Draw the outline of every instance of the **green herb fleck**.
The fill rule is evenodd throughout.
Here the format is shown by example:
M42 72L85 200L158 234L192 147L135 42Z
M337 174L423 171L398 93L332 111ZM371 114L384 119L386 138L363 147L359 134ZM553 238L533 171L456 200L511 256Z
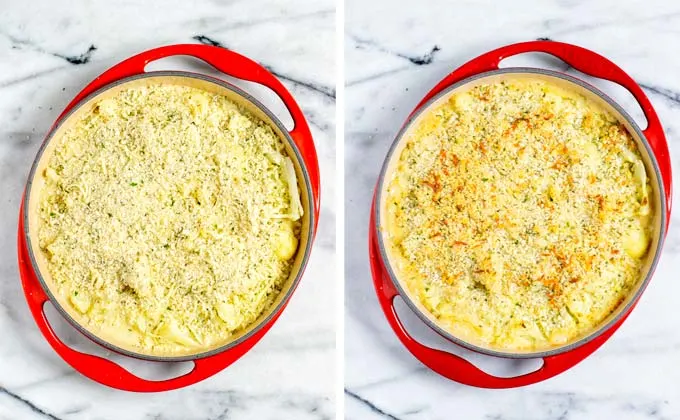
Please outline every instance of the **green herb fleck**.
M130 185L133 186L133 187L138 185L138 183L136 182L131 182Z
M79 293L77 290L73 292L74 296L78 296L78 292Z
M51 212L49 213L50 217L54 217L57 215L53 212Z
M486 178L482 178L483 183L484 182L486 182L490 179L488 178L484 177Z

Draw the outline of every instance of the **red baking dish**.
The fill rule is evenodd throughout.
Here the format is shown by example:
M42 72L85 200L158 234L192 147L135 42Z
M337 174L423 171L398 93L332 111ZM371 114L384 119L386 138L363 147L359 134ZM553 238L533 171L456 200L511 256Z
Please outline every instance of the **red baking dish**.
M253 347L273 325L283 311L299 282L310 254L318 220L319 206L319 171L317 157L311 133L300 108L279 80L259 64L230 50L206 45L171 45L147 51L123 61L96 78L75 97L55 122L42 145L30 174L20 212L18 231L18 246L19 268L23 287L30 310L40 330L53 349L69 364L80 373L102 384L123 390L139 392L154 392L176 389L196 383L221 371L237 360ZM299 176L303 205L307 210L302 230L300 246L292 274L273 306L251 326L227 344L192 355L173 357L156 357L136 353L120 348L90 332L71 316L50 290L42 274L31 241L30 229L31 189L37 167L51 140L70 116L104 93L121 86L144 82L155 78L166 78L171 81L209 86L218 91L223 91L267 120L280 135L294 163ZM46 317L43 306L49 301L79 331L98 344L110 350L139 359L167 362L190 360L196 365L189 373L167 380L153 381L140 378L112 361L77 351L69 347L58 338ZM145 67L151 62L170 56L190 56L200 59L226 75L261 84L271 89L280 97L292 116L294 128L289 132L273 113L245 92L225 81L190 72L145 72Z
M548 379L572 367L594 352L619 328L633 309L650 280L659 258L668 227L671 210L671 167L668 147L661 124L649 100L631 77L609 60L589 50L569 44L550 41L535 41L509 45L489 52L470 61L448 75L427 94L410 115L389 151L374 195L369 228L369 253L374 285L381 307L391 327L404 346L421 362L436 372L456 382L483 388L510 388L528 385ZM582 93L596 98L607 105L612 113L626 126L637 143L656 192L655 203L659 212L655 225L655 235L639 284L623 303L597 328L582 338L548 351L520 353L496 351L471 344L454 336L443 329L417 305L400 283L392 268L382 240L381 217L383 182L392 158L413 121L429 106L445 98L457 89L508 76L546 78L577 88ZM423 322L447 340L473 351L492 356L512 359L525 358L543 358L543 367L533 372L515 377L497 377L483 371L459 356L425 346L417 341L406 331L395 310L394 299L399 295L420 318ZM594 87L578 79L563 73L531 68L513 68L499 69L500 62L507 57L530 52L540 52L553 55L577 70L589 75L618 83L631 92L644 112L649 126L642 131L627 113L609 97Z

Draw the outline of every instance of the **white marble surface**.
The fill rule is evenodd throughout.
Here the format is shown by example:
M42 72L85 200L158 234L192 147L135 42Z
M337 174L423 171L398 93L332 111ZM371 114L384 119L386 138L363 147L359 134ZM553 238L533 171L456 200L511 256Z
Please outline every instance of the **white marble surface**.
M155 2L119 1L98 2L41 0L33 2L0 0L0 215L0 348L0 419L55 419L70 420L93 419L164 419L181 420L226 419L331 419L334 415L335 314L334 272L334 182L335 82L334 61L335 11L333 0L257 1L174 1ZM16 222L23 186L32 160L46 132L62 108L89 81L116 62L151 47L175 43L193 43L217 41L260 62L280 76L306 113L315 139L321 165L323 206L316 246L303 281L278 323L250 353L226 370L200 384L178 391L148 395L119 392L99 385L77 374L51 350L32 320L21 291L16 261ZM168 369L126 361L136 371L155 377ZM72 333L67 335L78 347L94 348Z
M496 391L471 388L448 381L425 368L403 348L387 324L373 291L367 260L367 223L371 193L383 158L400 125L422 96L441 78L466 61L486 51L510 43L546 37L591 48L615 61L644 86L666 128L677 178L680 168L680 57L676 53L680 44L680 6L676 1L635 0L465 1L432 0L417 2L382 0L371 1L347 0L346 9L345 61L346 85L345 197L347 206L346 243L345 407L347 419L493 419L497 420L678 419L680 415L680 314L678 310L680 259L680 212L676 210L661 262L647 291L624 326L594 355L571 370L547 382L519 389ZM533 367L478 357L474 361L491 372L508 374ZM411 321L409 330L425 342L452 350L404 310L402 314ZM614 95L630 107L631 102L615 90ZM513 59L515 65L528 62Z

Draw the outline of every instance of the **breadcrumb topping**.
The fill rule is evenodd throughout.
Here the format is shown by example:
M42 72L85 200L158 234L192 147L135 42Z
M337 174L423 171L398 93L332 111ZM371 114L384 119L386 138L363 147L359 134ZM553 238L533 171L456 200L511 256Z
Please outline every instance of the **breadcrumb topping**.
M294 168L282 142L269 125L223 96L194 88L152 82L146 87L126 89L100 101L61 137L44 173L45 185L39 196L39 246L48 258L48 269L61 295L81 314L86 326L96 334L100 332L137 351L150 354L184 353L217 345L251 324L272 304L290 273L299 238L302 210Z
M387 187L385 237L399 277L410 291L446 330L463 339L488 348L512 351L536 351L558 346L591 331L616 309L639 280L641 265L650 242L651 207L648 181L642 159L630 134L612 115L586 98L543 81L513 80L481 85L451 96L447 102L427 112L412 130Z

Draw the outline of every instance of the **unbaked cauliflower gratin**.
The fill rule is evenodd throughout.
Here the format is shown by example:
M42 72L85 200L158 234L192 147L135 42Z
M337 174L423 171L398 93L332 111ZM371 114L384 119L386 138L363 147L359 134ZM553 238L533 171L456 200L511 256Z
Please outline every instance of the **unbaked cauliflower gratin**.
M224 96L189 87L151 82L148 86L121 90L114 96L100 101L61 137L43 175L46 183L39 195L39 245L47 258L49 272L60 295L75 309L93 333L139 352L153 354L182 354L220 344L255 321L270 306L290 274L297 249L303 212L293 163L287 155L282 142L270 126Z
M652 213L649 184L642 159L630 134L615 118L594 102L548 82L519 79L479 85L468 91L454 94L447 102L427 112L414 127L387 183L384 231L388 253L402 284L437 320L437 324L461 339L486 348L505 351L540 351L562 345L591 331L619 306L639 280L642 261L650 244Z

